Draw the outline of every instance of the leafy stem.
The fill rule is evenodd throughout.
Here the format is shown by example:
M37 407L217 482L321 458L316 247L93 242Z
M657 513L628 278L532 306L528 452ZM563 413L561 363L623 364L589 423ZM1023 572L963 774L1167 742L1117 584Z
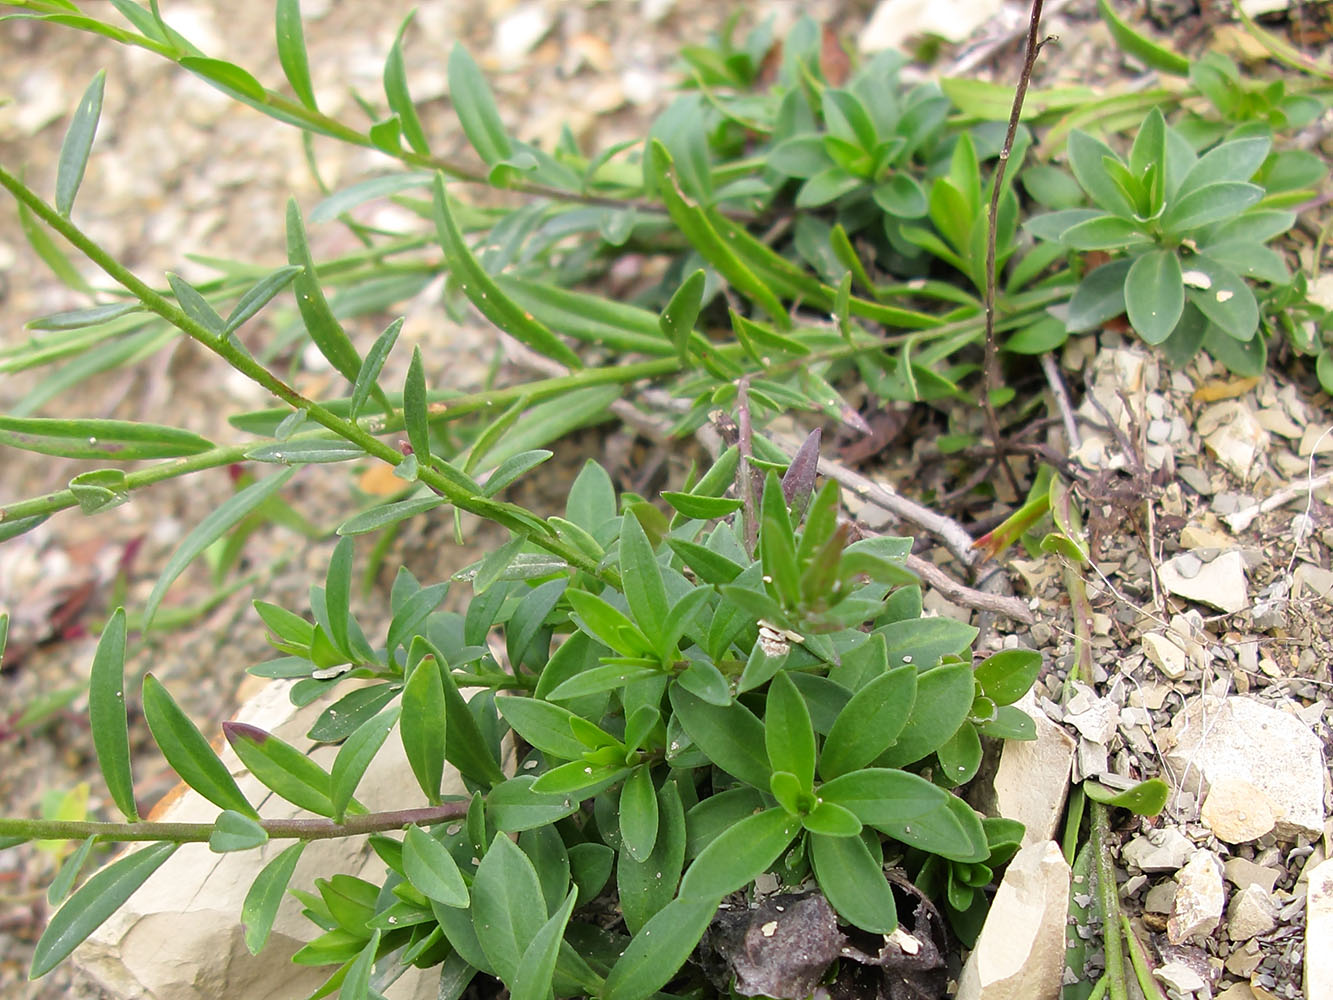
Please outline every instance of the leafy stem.
M230 339L218 337L138 278L98 244L13 175L0 166L0 184L39 218L141 301L145 307L217 355L234 368L293 409L305 411L311 419L370 454L396 467L406 456L365 430L359 423L338 416L325 406L308 398L281 380ZM533 543L566 561L571 565L612 583L614 574L599 568L596 561L576 547L555 537L554 532L522 531ZM478 503L468 490L422 462L419 473L420 480L460 509L486 516L487 502Z
M207 842L216 829L213 823L157 822L102 822L0 818L0 838L51 839L83 840L91 836L106 841L198 842ZM425 826L457 819L466 815L469 801L443 803L437 806L350 815L340 823L324 818L262 819L258 823L272 839L322 840L398 830L410 825Z

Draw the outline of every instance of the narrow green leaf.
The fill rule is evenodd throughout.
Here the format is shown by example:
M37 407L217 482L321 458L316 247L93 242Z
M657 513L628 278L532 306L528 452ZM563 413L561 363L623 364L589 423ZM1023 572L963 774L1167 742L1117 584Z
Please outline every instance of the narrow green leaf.
M685 517L702 520L710 520L726 517L740 509L743 504L742 500L719 497L708 497L672 491L665 491L660 496Z
M192 320L203 327L216 337L224 333L225 323L200 292L178 275L168 272L167 279L174 295L183 312Z
M634 619L659 655L665 658L670 652L662 647L666 620L670 610L660 567L656 561L652 548L637 517L631 511L623 515L620 542L620 561L624 592Z
M27 240L39 257L62 283L74 290L91 296L94 291L59 245L55 242L47 230L24 204L19 203L17 207L21 227Z
M543 752L552 764L581 758L587 747L573 736L570 723L575 714L560 706L532 697L498 696L495 701L499 712L516 732L527 742Z
M223 332L230 335L255 315L274 297L288 285L302 269L296 265L286 265L278 268L257 282L243 294L225 321Z
M657 794L653 784L650 767L645 764L636 768L622 786L619 805L620 831L623 845L633 859L642 862L651 854L658 835L659 817Z
M321 816L332 816L334 811L330 797L330 777L324 769L307 755L274 735L256 727L233 721L223 722L223 734L240 760L254 777L286 801Z
M850 810L865 824L878 826L888 822L909 822L918 817L945 807L949 796L947 792L918 775L897 769L881 768L867 768L851 772L822 785L819 794L825 800L839 804Z
M46 331L65 331L89 328L143 309L138 302L122 302L55 313L29 320L25 325L28 329Z
M475 718L464 700L448 667L448 661L432 644L431 649L440 665L440 674L445 690L447 721L446 758L467 778L487 788L505 781L505 776L488 747Z
M256 848L268 841L268 834L257 820L231 810L224 810L215 821L214 828L208 842L210 849L217 854Z
M331 771L330 796L334 809L334 820L341 822L358 784L373 759L380 749L401 712L401 706L394 706L378 714L363 724L350 735L339 750Z
M339 652L352 657L350 609L355 543L351 537L341 537L336 545L327 570L325 590L325 604L331 641Z
M100 459L120 461L181 457L201 453L214 447L213 443L189 431L169 426L117 420L22 417L0 415L0 444L42 454L79 459Z
M178 65L213 85L226 94L248 102L262 105L267 103L267 93L261 83L250 73L238 65L222 60L194 55L185 55L177 60Z
M173 553L149 596L144 613L144 630L148 629L169 586L200 553L261 505L290 479L295 470L290 470L265 478L247 487L224 502L205 518L190 532Z
M52 917L35 948L30 973L31 979L43 976L71 954L76 947L108 919L174 852L179 845L166 841L129 854L112 863L95 874Z
M533 449L510 456L498 465L486 479L482 495L486 497L492 497L506 488L529 471L551 458L554 453L544 449Z
M100 768L112 799L130 822L137 822L139 818L134 797L124 685L124 667L126 644L126 616L123 608L117 608L104 628L95 653L90 675L89 698L89 718L94 745Z
M774 771L784 771L795 775L804 791L812 791L815 766L815 737L808 709L803 698L788 674L780 670L770 683L765 712L765 743L770 764Z
M820 887L830 903L845 921L871 933L892 934L897 926L896 907L892 890L880 866L860 837L834 837L815 835L809 838L810 858Z
M701 307L706 275L704 270L698 269L691 273L673 295L660 317L659 324L662 331L675 347L682 364L687 363L690 338Z
M167 761L188 786L223 809L229 809L256 819L258 814L245 798L229 772L200 731L179 707L166 689L151 673L144 677L142 693L143 712L153 736Z
M76 110L62 144L58 160L55 199L55 207L60 214L68 216L83 178L91 148L99 122L105 85L106 70L99 70L85 91Z
M548 916L539 878L531 861L524 852L503 833L497 833L476 871L472 887L472 918L483 950L501 979L510 984L514 983L522 956L546 922Z
M358 444L339 438L332 438L285 441L260 445L245 452L245 458L253 461L292 466L311 464L328 464L353 460L365 456L365 452Z
M820 774L826 781L856 770L872 762L894 742L911 715L915 703L918 671L909 664L881 674L856 692L836 718L823 746L819 762Z
M461 289L482 315L499 328L534 350L572 369L582 368L581 360L552 331L509 298L481 266L467 245L450 211L442 174L437 173L434 182L434 215L441 246L452 274L458 281Z
M277 49L283 71L294 93L304 106L313 112L318 110L310 76L302 23L299 0L277 0L275 21Z
M331 221L359 205L413 188L427 186L432 183L432 174L423 172L411 173L394 172L389 174L368 178L336 192L315 205L308 216L311 223L321 223Z
M652 917L636 935L616 962L606 980L605 1000L647 1000L672 978L694 950L712 920L722 896L715 895L709 898L697 900L674 899Z
M743 705L737 702L725 708L709 704L678 685L672 685L669 696L677 718L694 744L702 750L717 766L750 785L767 791L771 770L764 748L765 742L764 724Z
M415 346L404 384L403 399L404 422L414 454L424 463L430 463L430 450L427 394L423 364L419 345Z
M686 872L679 890L679 899L696 901L713 900L746 886L769 868L800 830L800 819L788 815L782 808L772 808L741 820L713 840L697 857Z
M410 12L402 23L386 60L383 75L383 84L389 107L398 117L402 127L403 135L414 152L422 156L430 156L429 144L407 86L405 64L402 49L403 37L414 15Z
M380 946L381 933L380 929L375 929L366 943L357 954L347 969L339 990L339 1000L371 1000L372 996L370 984L375 958Z
M565 930L579 895L577 888L571 888L562 904L538 931L525 950L518 966L510 995L512 1000L545 1000L552 995L552 984Z
M541 794L530 789L536 778L529 774L522 774L496 785L487 796L486 807L491 820L501 831L516 832L548 825L579 810L581 801L563 793Z
M68 896L86 863L92 848L98 838L89 835L80 845L61 865L59 871L48 888L46 898L48 905L56 906Z
M367 533L407 519L445 505L449 502L439 496L425 496L381 505L347 519L337 529L338 535L355 535Z
M512 145L503 125L492 93L476 62L459 42L454 47L449 57L447 70L450 98L465 134L487 166L494 166L512 155Z
M438 840L417 826L411 824L406 830L403 842L403 855L404 873L411 884L428 898L448 907L467 907L469 900L468 889L457 864L447 848Z
M296 275L293 284L299 310L308 333L318 349L334 368L350 382L354 383L362 364L359 354L335 317L320 286L298 206L294 198L288 201L286 213L287 250L290 264L302 267L302 271Z
M306 734L308 738L317 742L334 743L344 740L385 706L399 693L399 686L389 683L383 683L350 691L322 713Z
M447 740L447 713L439 663L433 656L424 656L409 675L403 691L400 735L406 756L418 783L432 805L439 804Z
M784 328L790 325L790 320L778 297L741 258L713 225L705 211L687 200L679 185L670 153L661 142L654 140L649 148L649 161L672 221L695 248L738 292L751 299L769 314L777 325Z
M1185 296L1179 259L1172 250L1158 249L1147 252L1134 260L1125 279L1124 296L1129 319L1136 332L1149 344L1159 344L1167 338L1176 325L1184 308Z
M970 666L966 664L945 664L920 673L917 680L917 694L912 713L896 740L877 761L883 766L902 766L919 760L932 752L953 734L967 717L972 704L975 684Z
M1190 63L1187 58L1156 43L1133 29L1117 15L1108 0L1098 0L1098 9L1118 47L1123 51L1135 57L1153 69L1173 75L1185 77L1190 74Z
M656 839L651 852L641 860L635 859L624 841L617 866L617 885L622 913L631 932L636 933L658 912L673 899L685 860L686 838L685 816L676 782L669 780L664 782L657 795L659 821Z

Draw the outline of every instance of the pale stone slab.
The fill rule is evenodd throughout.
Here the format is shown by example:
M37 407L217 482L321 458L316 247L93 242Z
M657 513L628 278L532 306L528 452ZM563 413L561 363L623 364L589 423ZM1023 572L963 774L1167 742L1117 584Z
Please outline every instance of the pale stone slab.
M1333 949L1328 946L1333 939L1333 859L1322 861L1307 877L1306 942L1304 970L1305 982L1305 996L1310 1000L1330 1000L1333 996Z
M1219 698L1195 698L1158 738L1168 769L1185 791L1202 796L1210 786L1233 780L1246 780L1261 793L1274 817L1274 831L1279 838L1313 840L1323 835L1325 766L1322 744L1307 725L1295 716L1246 697Z
M976 946L968 958L959 981L957 1000L1054 1000L1060 992L1064 966L1064 940L1071 872L1058 845L1051 840L1022 847L1011 861L995 897Z
M1276 821L1267 799L1263 792L1250 782L1242 778L1229 777L1212 783L1201 812L1201 817L1219 839L1227 844L1239 844L1257 839L1273 829Z
M1023 822L1026 830L1021 845L1025 847L1052 839L1062 816L1077 742L1061 727L1052 722L1035 703L1032 693L1028 692L1016 705L1032 718L1036 725L1037 737L1035 741L1004 741L992 782L979 781L974 784L973 805L988 816L1001 816Z
M1218 556L1210 562L1203 562L1195 553L1184 553L1163 563L1159 569L1161 584L1172 594L1230 613L1238 612L1248 605L1249 598L1245 575L1244 557L1239 551L1231 550Z
M318 934L318 928L300 915L301 904L289 894L280 905L269 941L261 954L252 957L245 946L240 918L242 902L260 868L292 842L279 840L254 851L213 854L206 844L185 844L106 922L75 952L75 962L117 1000L287 1000L311 994L332 970L292 965L290 955ZM372 810L421 807L427 804L410 772L395 728L366 772L356 797ZM381 882L385 866L360 837L314 841L307 845L291 881L292 888L312 889L314 879L342 872ZM303 736L326 705L322 701L298 710L287 699L292 681L275 681L242 707L235 719L264 729L299 747L310 745ZM243 766L225 741L219 753L244 793L265 819L292 818L302 811L269 793ZM193 791L185 790L152 818L166 821L213 822L220 810ZM438 991L438 971L411 969L384 993L388 1000L433 1000ZM465 792L458 773L446 770L446 793ZM322 747L311 755L328 768L336 748Z
M1171 944L1181 944L1194 938L1209 934L1219 926L1225 903L1225 892L1221 862L1212 852L1200 849L1177 875L1178 886L1167 922L1167 934Z

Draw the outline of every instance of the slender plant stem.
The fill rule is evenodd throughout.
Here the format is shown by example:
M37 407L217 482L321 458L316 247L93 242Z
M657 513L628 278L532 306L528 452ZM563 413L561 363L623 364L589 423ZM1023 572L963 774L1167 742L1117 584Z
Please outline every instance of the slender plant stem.
M999 378L997 345L995 340L996 252L998 211L1004 177L1021 115L1022 108L1041 43L1039 36L1043 0L1033 0L1032 4L1024 63L1016 89L1007 130L993 179L988 215L985 284L985 357L983 387L984 408L990 434L997 451L997 459L1016 495L1021 493L1012 469L1002 453L999 423L990 396L998 387Z
M121 823L0 818L0 837L18 837L43 840L54 839L81 840L91 836L106 841L207 842L216 827L210 823L155 822L149 821ZM466 815L470 801L444 803L438 806L370 813L347 817L340 823L320 818L282 819L260 819L259 824L272 839L320 840L396 830L410 825L427 826L460 818Z
M0 167L0 184L39 218L134 295L150 310L219 356L245 376L294 409L305 411L311 419L377 458L396 466L405 459L403 454L374 436L359 424L336 415L325 406L307 398L273 374L238 345L211 332L133 274L102 247L10 173ZM532 542L578 568L614 584L615 573L599 567L596 560L550 533L513 527ZM418 474L421 481L459 508L489 518L490 501L473 497L467 489L422 463Z
M1111 834L1107 807L1103 803L1091 802L1093 848L1102 921L1108 991L1113 1000L1122 1000L1127 996L1122 934L1115 874L1110 855Z

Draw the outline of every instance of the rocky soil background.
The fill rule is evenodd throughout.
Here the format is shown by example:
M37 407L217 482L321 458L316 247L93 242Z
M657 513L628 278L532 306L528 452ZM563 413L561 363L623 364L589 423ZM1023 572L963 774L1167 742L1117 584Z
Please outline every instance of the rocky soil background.
M1308 874L1329 857L1333 509L1326 470L1333 447L1333 404L1298 365L1243 383L1204 360L1177 372L1109 332L1070 343L1059 362L1077 405L1077 447L1095 566L1089 586L1096 686L1063 698L1075 633L1059 563L1010 555L1002 565L1039 620L1021 629L929 595L933 610L979 622L990 644L1040 648L1050 665L1030 708L1051 720L1043 745L1055 767L1121 785L1160 773L1174 788L1165 813L1150 821L1122 817L1121 897L1173 997L1301 998ZM95 70L108 68L107 104L78 210L87 229L155 286L170 269L192 280L212 273L185 254L282 264L284 203L293 194L307 210L320 197L297 136L146 53L40 25L0 25L1 161L48 191L67 117ZM0 548L0 604L12 617L0 681L0 801L11 815L67 807L104 807L80 698L60 699L85 679L95 639L111 606L139 607L178 539L232 488L222 471L158 487L96 520L70 513ZM563 124L597 147L635 136L670 96L676 51L720 28L732 9L698 0L578 2L422 2L406 40L411 89L447 155L467 150L448 104L443 59L462 39L487 71L510 129L526 138L552 138ZM249 585L220 597L202 564L178 581L169 600L188 622L141 641L128 669L155 672L197 720L218 720L238 704L243 667L268 655L253 597L301 609L310 578L322 575L332 545L277 526L248 540L245 563L227 579ZM771 15L780 27L806 11L855 44L884 46L927 28L951 37L929 70L1011 82L1027 7L981 2L938 21L939 4L766 2L745 6L743 25ZM134 370L94 377L74 393L80 415L173 421L223 442L235 436L217 417L265 400L189 345L176 346ZM353 92L378 93L384 57L411 2L302 3L316 89L330 114L351 106ZM44 893L58 859L53 849L0 853L0 996L38 1000L106 995L70 967L29 985L25 973L47 912ZM968 507L965 468L940 453L933 429L905 411L888 413L873 447L847 441L834 458L906 493L961 497L948 512L968 525L992 522L1017 498ZM242 63L264 81L279 79L268 3L164 2L166 19L207 52ZM1115 52L1091 2L1048 3L1047 31L1061 36L1038 65L1039 82L1096 84L1138 79L1143 70ZM23 319L83 304L42 269L9 208L0 212L0 349L23 342ZM435 383L474 387L487 376L497 350L484 327L451 324L427 291L394 309L409 316L404 336L421 343ZM574 471L588 453L607 461L630 489L671 472L679 456L625 432L588 432L572 442L562 468ZM1261 57L1221 9L1154 3L1156 14L1188 52L1210 44L1243 61ZM481 533L464 550L420 528L388 560L433 581L467 564L488 541ZM69 473L57 463L7 451L0 503L62 487ZM348 497L342 475L303 475L293 503L316 525L329 525ZM336 189L383 165L377 154L316 141L323 181ZM140 801L153 801L173 784L133 714ZM1026 782L1014 808L1057 814L1066 784L1058 775L1041 788ZM7 405L33 389L45 370L0 377L0 398ZM330 377L313 357L296 358L294 378L311 393ZM350 249L346 235L329 227L311 230L317 257ZM562 502L559 469L525 503L542 508ZM1290 248L1292 263L1318 279L1312 238ZM871 529L895 530L888 517L869 504L856 512ZM363 338L384 324L372 316L348 332ZM373 623L382 589L359 610ZM1307 996L1333 996L1330 981Z

